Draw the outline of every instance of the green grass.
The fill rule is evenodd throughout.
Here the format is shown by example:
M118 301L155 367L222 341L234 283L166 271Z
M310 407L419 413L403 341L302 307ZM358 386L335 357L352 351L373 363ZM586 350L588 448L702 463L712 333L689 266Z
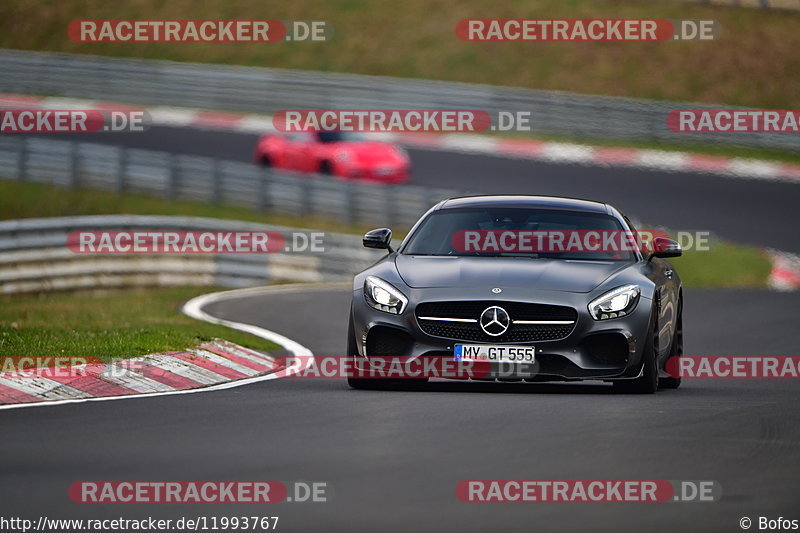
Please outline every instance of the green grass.
M107 291L90 291L70 293L47 293L28 295L3 295L0 299L0 353L4 357L38 356L96 357L104 361L139 356L156 352L184 350L215 338L220 338L259 350L274 350L278 346L263 339L222 326L197 321L182 314L180 308L184 302L196 296L216 289L207 288L149 288Z
M252 209L198 202L170 201L139 194L123 194L85 189L66 189L50 185L9 180L0 178L0 219L8 219L109 214L125 214L191 216L218 218L313 229L318 227L332 232L361 233L373 228L367 226L351 225L310 217L296 217L268 214Z
M270 0L207 0L200 4L191 0L139 0L126 2L35 0L10 0L0 3L0 47L287 68L460 81L555 90L682 101L692 101L777 109L798 109L800 103L796 72L800 71L800 12L710 6L674 1L630 0L494 0L407 0L400 3L381 0L295 0L287 3ZM670 18L719 20L723 30L722 38L712 42L480 43L460 41L455 34L456 23L463 18ZM76 43L67 38L67 25L74 19L182 19L188 18L326 20L333 24L334 38L327 43Z
M679 258L670 259L681 278L685 287L717 288L722 287L765 287L771 268L771 263L768 257L763 252L756 248L722 242L712 245L711 251L687 251Z

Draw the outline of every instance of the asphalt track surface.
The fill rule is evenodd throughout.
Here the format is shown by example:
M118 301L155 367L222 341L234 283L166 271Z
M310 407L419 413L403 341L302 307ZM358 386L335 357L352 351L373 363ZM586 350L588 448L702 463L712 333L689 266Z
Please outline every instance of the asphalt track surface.
M0 411L0 516L83 518L278 515L282 531L739 531L740 517L759 517L800 519L800 416L797 380L687 380L680 389L649 396L616 395L604 384L502 384L435 382L418 391L352 391L342 380L287 379L201 394ZM798 251L795 185L704 176L551 164L486 156L412 150L416 183L482 191L492 182L492 192L525 192L601 198L648 222L684 229L708 229L733 240ZM688 355L796 355L800 294L753 290L685 290L685 342ZM633 479L716 480L722 487L722 500L712 503L618 504L462 503L454 495L457 482L468 479ZM284 503L268 506L236 505L81 505L70 502L66 489L76 480L231 480L326 481L330 500L326 503ZM348 288L309 288L299 292L264 293L211 304L205 310L216 316L262 326L294 339L321 356L343 353L349 295ZM222 132L155 128L148 134L115 134L89 140L190 154L248 160L256 136Z
M800 518L799 476L800 417L797 380L687 380L681 388L646 396L617 395L605 384L495 384L436 381L417 391L354 391L339 379L284 379L211 393L1 411L0 516L83 518L279 515L281 531L738 531L740 517ZM796 353L796 325L800 319L800 294L755 290L688 290L685 295L685 341L689 355L783 355ZM188 480L234 480L323 481L328 483L328 503L283 503L271 505L78 505L69 501L66 488L76 480ZM722 500L711 503L464 503L455 498L456 483L468 479L633 479L716 480L722 485ZM347 286L246 296L208 305L205 310L216 316L260 325L301 342L320 355L343 353L349 297Z
M629 215L650 224L656 224L677 230L711 231L720 237L734 242L775 248L800 253L797 206L800 202L800 187L793 183L759 180L738 179L694 173L667 172L619 167L606 167L551 163L479 154L467 154L430 150L411 149L413 184L448 188L475 193L522 193L577 197L605 201L614 205ZM228 131L165 127L154 127L143 133L52 134L47 137L97 142L183 154L251 162L258 135Z

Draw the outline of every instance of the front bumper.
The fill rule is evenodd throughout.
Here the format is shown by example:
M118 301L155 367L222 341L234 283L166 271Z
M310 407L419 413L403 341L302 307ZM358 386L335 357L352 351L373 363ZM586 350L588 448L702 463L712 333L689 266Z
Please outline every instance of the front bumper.
M377 167L373 166L348 166L337 168L335 174L342 178L358 180L372 181L386 183L402 183L407 182L410 178L409 168L405 166Z
M484 290L478 295L459 289L412 289L404 291L409 298L408 306L400 316L372 309L365 301L362 289L353 292L353 323L358 353L356 360L360 368L368 367L370 357L398 356L410 360L423 357L437 357L452 360L455 344L501 344L535 347L535 364L491 363L492 372L487 379L528 380L532 381L629 379L637 376L641 368L642 354L650 322L651 302L642 296L635 309L625 317L599 321L594 320L588 313L589 294L504 288L501 294L487 298ZM567 336L556 340L506 343L473 341L432 336L422 330L415 313L416 306L422 302L469 301L495 301L499 306L504 302L536 303L572 307L577 311L577 318L573 329Z

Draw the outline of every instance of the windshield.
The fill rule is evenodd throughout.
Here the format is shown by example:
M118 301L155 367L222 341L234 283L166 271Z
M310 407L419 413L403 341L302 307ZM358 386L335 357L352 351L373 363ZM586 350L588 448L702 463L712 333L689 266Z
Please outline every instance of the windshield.
M549 258L574 260L627 261L635 260L635 241L614 217L605 214L574 211L527 208L486 207L473 208L445 209L431 213L410 237L401 253L411 255Z
M363 137L357 133L353 132L339 131L318 131L317 135L319 142L325 143L344 142L349 142L363 140Z

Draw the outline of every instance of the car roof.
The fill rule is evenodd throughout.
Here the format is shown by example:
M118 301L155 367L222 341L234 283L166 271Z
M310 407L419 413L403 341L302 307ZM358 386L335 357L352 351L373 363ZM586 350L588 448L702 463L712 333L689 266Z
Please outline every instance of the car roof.
M439 205L438 209L446 209L470 207L536 207L548 209L558 209L593 212L607 214L611 213L609 207L606 203L588 200L563 197L526 195L478 195L474 196L455 197L445 200Z

